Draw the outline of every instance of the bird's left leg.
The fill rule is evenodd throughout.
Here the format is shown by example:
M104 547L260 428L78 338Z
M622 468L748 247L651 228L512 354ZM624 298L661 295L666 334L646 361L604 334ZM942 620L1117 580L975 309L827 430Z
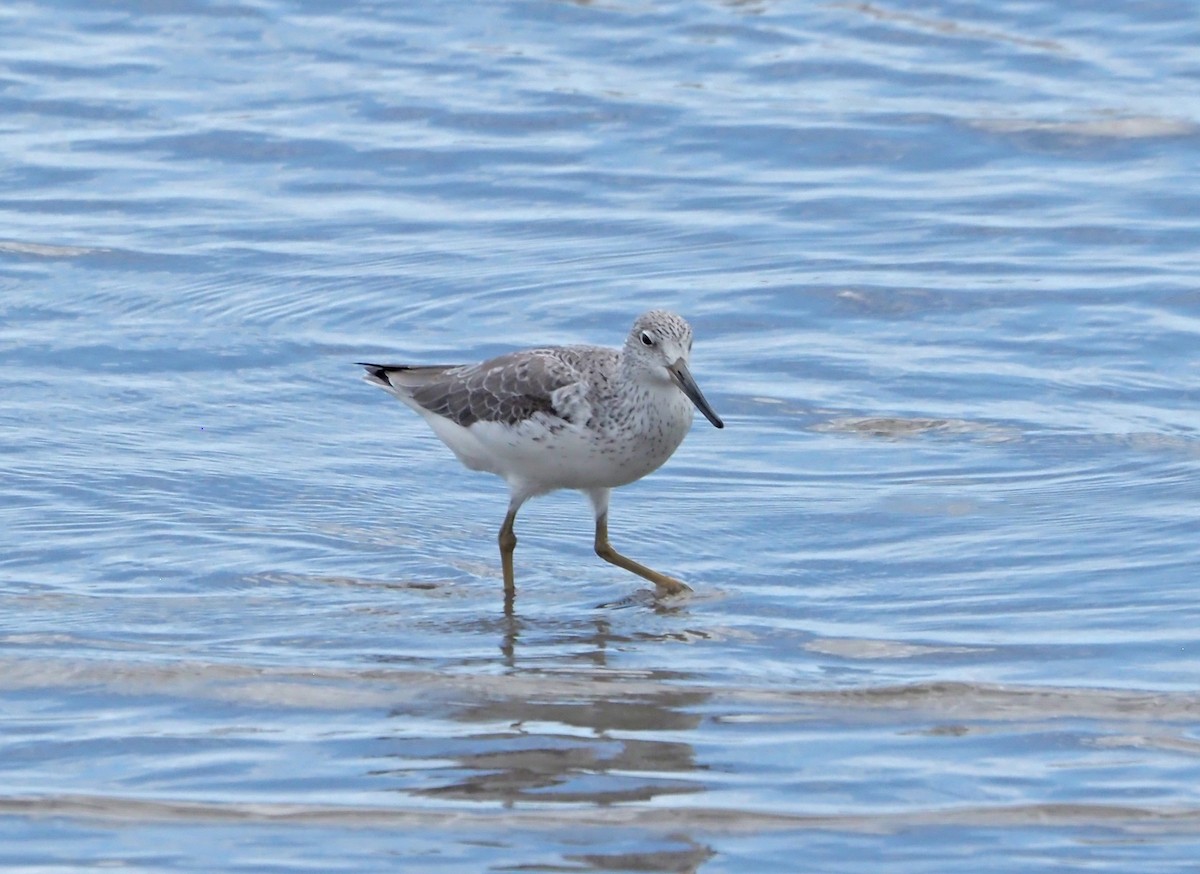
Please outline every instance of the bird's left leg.
M587 489L595 515L595 536L594 547L596 554L606 561L632 572L654 583L661 594L671 595L691 591L690 587L681 581L651 569L617 552L610 543L608 537L607 520L610 489Z

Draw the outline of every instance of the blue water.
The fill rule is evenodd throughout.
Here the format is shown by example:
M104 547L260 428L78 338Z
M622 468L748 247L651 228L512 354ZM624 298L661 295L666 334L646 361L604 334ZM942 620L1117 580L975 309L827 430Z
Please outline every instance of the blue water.
M1200 25L1195 4L988 3L365 3L10 3L0 17L0 864L7 871L798 871L1194 871L1200 847ZM697 331L692 371L728 428L702 421L662 471L614 494L610 532L618 548L693 585L691 599L657 604L641 580L595 558L587 502L566 492L527 505L518 523L517 601L505 611L495 539L507 498L501 481L464 470L412 412L359 380L355 360L472 361L513 347L554 342L620 343L635 315L653 305L681 311Z

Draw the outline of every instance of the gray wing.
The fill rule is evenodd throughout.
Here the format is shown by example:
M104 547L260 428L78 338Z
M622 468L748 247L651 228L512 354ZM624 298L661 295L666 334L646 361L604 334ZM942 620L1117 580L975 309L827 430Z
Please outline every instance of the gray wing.
M466 427L481 421L515 425L540 413L570 423L585 422L591 412L586 400L588 384L577 352L563 348L551 348L506 354L472 366L436 371L423 384L409 388L411 398L423 408Z

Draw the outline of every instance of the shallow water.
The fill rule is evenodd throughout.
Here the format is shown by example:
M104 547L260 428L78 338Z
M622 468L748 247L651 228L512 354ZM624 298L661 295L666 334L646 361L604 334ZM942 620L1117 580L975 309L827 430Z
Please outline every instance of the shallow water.
M520 3L464 4L179 3L15 5L0 11L0 127L7 145L0 208L0 865L15 872L117 867L132 871L862 871L1193 870L1200 847L1200 511L1200 88L1200 21L1186 2L1097 11L1089 4ZM361 381L354 360L470 361L513 347L551 342L620 343L634 315L653 304L684 312L697 332L693 371L728 428L702 421L662 471L615 494L610 528L617 547L694 585L692 598L657 602L640 581L593 556L587 502L568 492L530 503L519 518L518 597L506 612L494 539L507 497L500 481L462 469L413 413Z

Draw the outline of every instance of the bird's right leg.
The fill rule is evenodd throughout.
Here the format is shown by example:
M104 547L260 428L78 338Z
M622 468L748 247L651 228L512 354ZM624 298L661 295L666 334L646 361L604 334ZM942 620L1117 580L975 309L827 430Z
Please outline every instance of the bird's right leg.
M515 592L515 582L513 564L513 555L517 541L513 528L520 502L510 502L509 508L502 526L499 532L498 540L501 558L505 590L506 594L510 596Z

